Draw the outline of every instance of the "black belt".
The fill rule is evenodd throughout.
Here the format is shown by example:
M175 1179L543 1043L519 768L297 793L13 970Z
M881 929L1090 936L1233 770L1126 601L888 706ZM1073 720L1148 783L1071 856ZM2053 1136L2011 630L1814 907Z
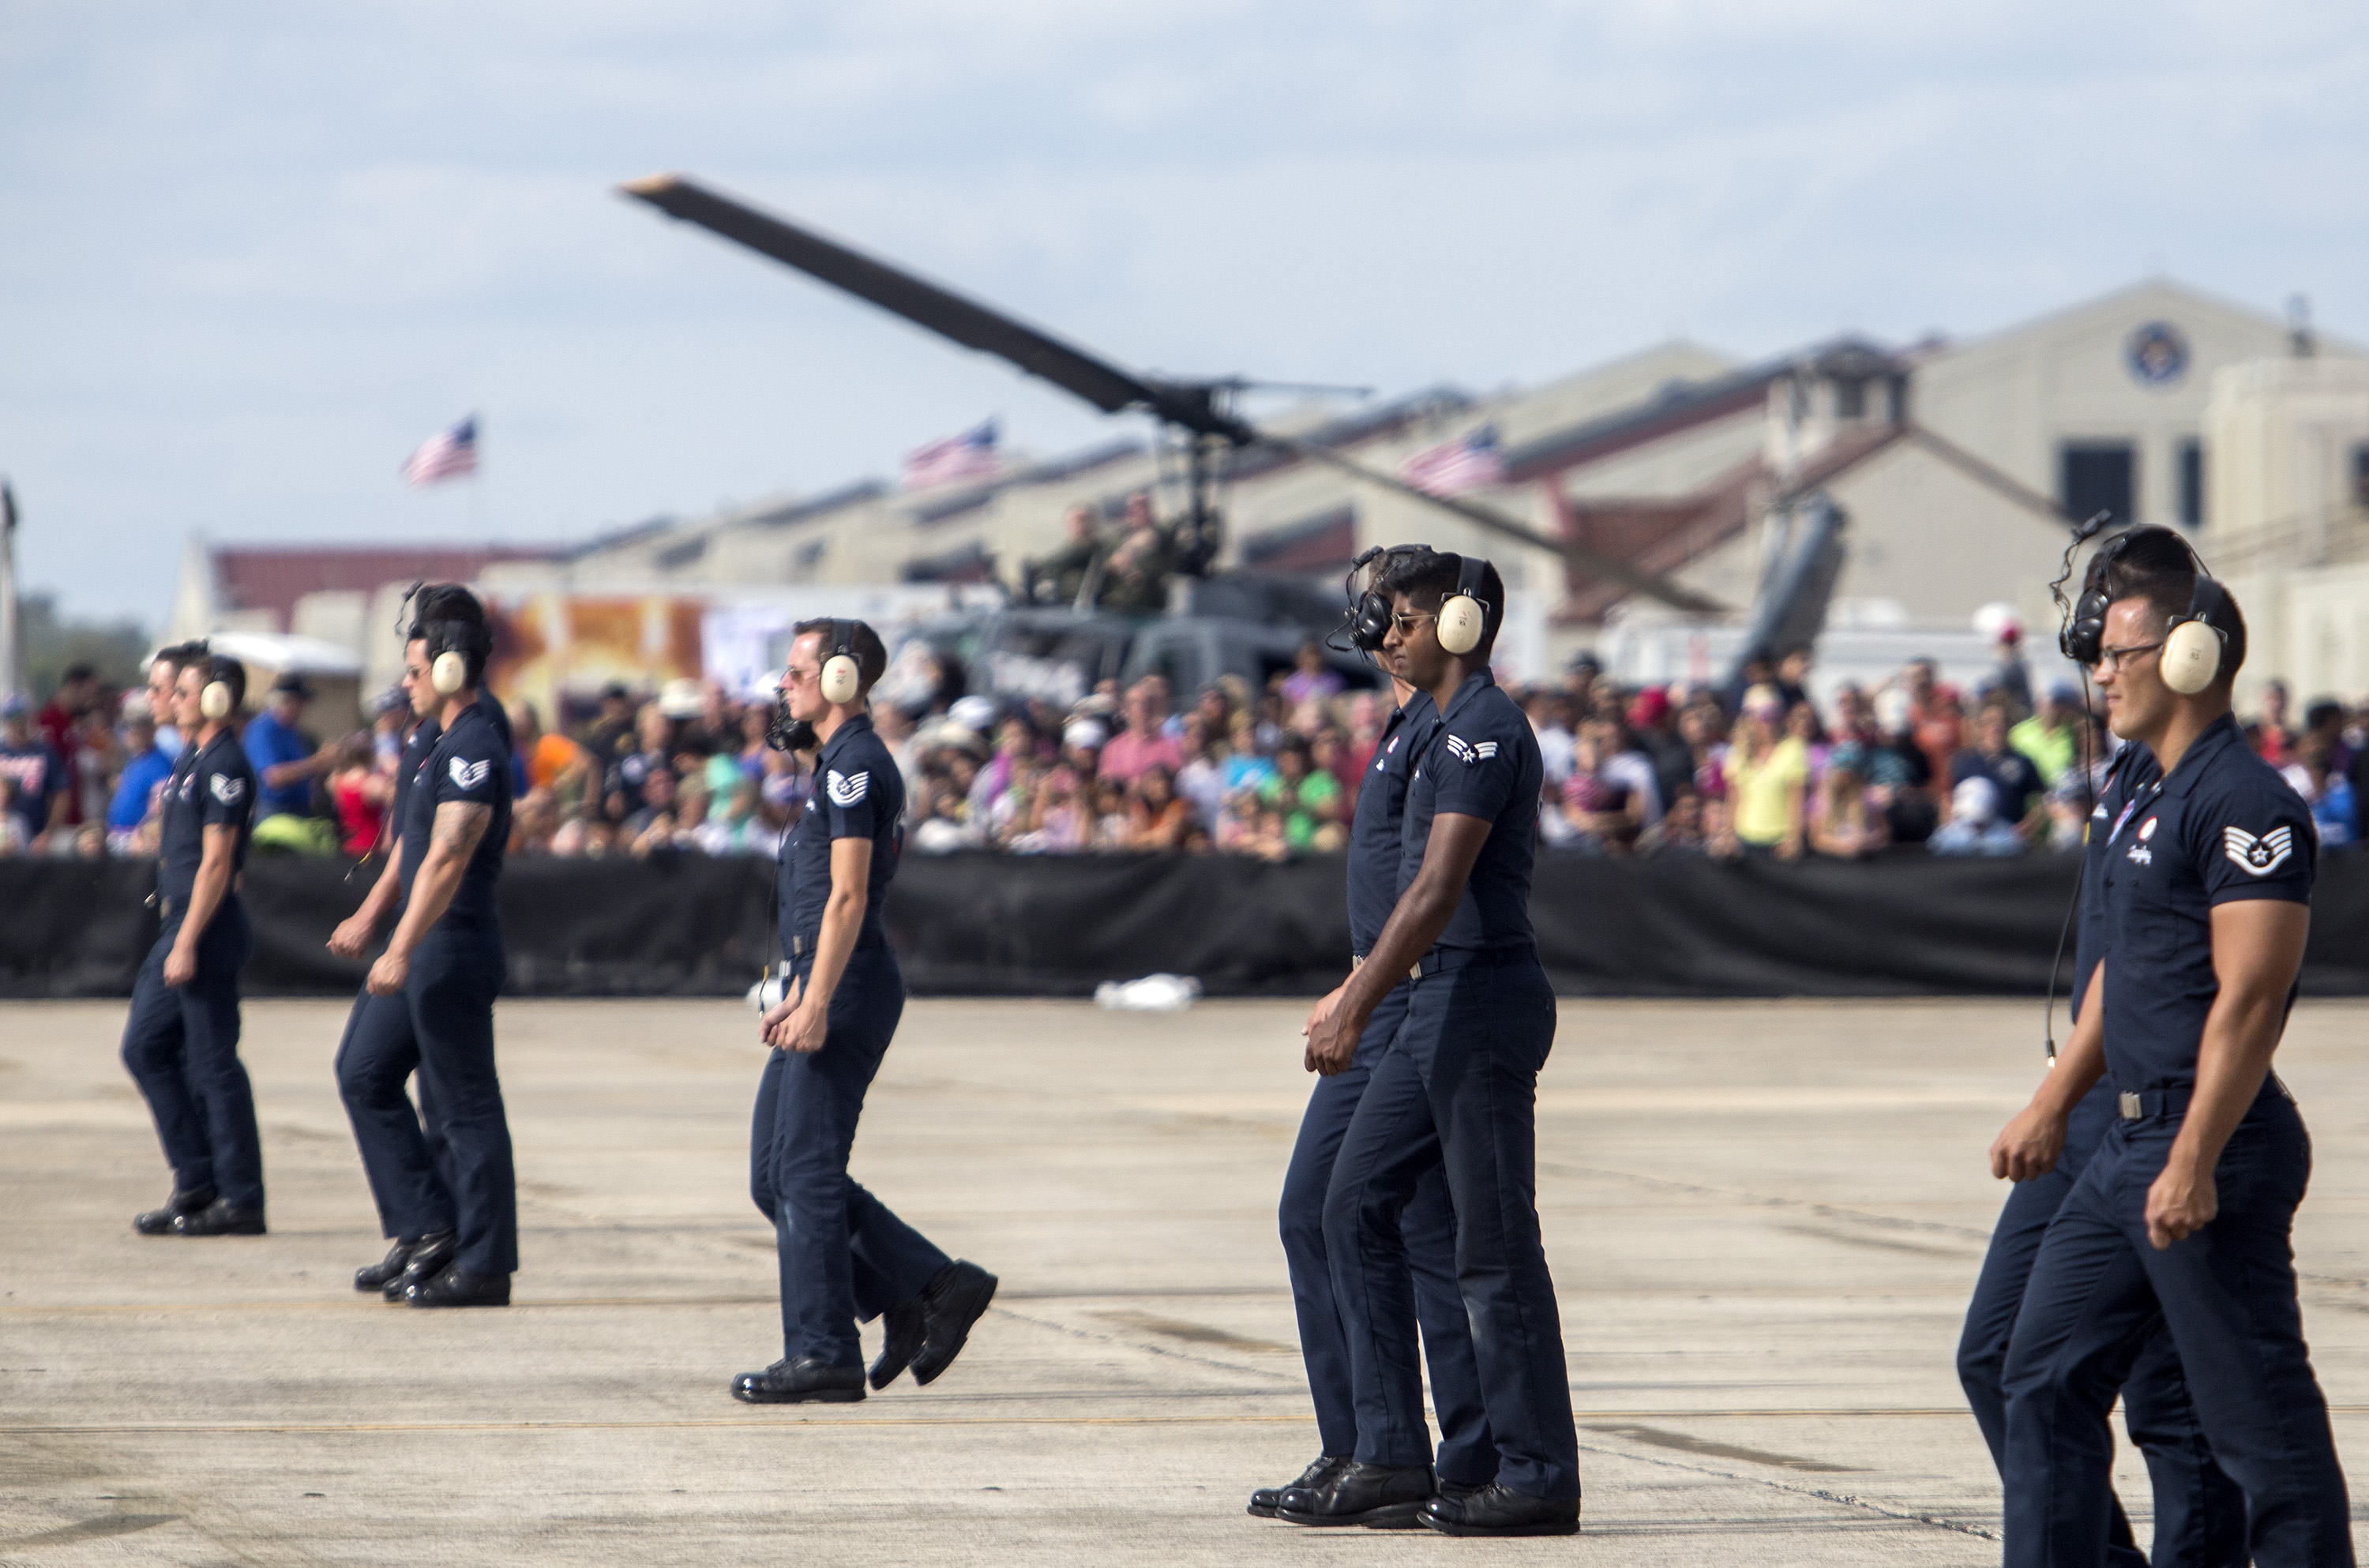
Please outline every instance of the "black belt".
M2125 1121L2137 1121L2182 1114L2188 1108L2193 1094L2193 1085L2170 1085L2139 1092L2123 1092L2118 1094L2118 1108L2121 1118Z
M2124 1092L2118 1093L2118 1106L2121 1117L2126 1121L2137 1121L2182 1114L2191 1104L2194 1093L2193 1084L2173 1084L2135 1093ZM2295 1098L2275 1073L2267 1074L2265 1087L2293 1104Z
M1441 973L1467 967L1494 966L1528 960L1535 957L1535 946L1526 944L1521 946L1481 949L1433 947L1409 970L1409 979L1418 980ZM1353 953L1353 969L1362 966L1366 956Z

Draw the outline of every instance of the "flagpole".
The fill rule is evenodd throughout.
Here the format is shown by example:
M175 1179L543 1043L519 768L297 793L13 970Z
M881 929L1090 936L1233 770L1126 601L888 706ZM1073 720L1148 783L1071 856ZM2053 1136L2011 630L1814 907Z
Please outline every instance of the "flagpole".
M0 697L20 691L24 673L21 622L15 568L15 536L17 518L12 485L0 478Z

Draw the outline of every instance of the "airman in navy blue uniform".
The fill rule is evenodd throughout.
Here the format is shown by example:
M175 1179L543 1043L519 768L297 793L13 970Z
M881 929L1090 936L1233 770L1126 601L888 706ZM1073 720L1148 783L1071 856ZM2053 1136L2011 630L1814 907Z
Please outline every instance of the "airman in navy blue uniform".
M786 990L760 1024L771 1052L759 1086L751 1131L751 1198L776 1230L784 1353L772 1367L735 1378L732 1393L747 1402L851 1402L865 1396L858 1321L885 1318L884 1348L870 1371L870 1386L882 1389L910 1366L918 1383L930 1383L950 1365L993 1296L997 1279L974 1265L951 1259L849 1176L847 1166L864 1098L901 1017L905 990L882 919L887 890L900 861L905 798L901 773L868 716L864 699L887 665L878 635L861 622L817 621L799 624L780 689L790 715L819 742L815 795L782 848L777 892Z
M252 930L237 892L255 808L257 782L230 720L244 700L245 674L237 660L196 654L177 673L175 717L189 742L177 762L162 798L158 901L163 928L137 978L121 1056L151 1109L176 1185L165 1207L135 1217L134 1228L146 1234L262 1234L266 1227L260 1141L248 1077L236 1053L241 1031L238 975L253 950Z
M366 985L359 991L335 1061L335 1070L384 1235L394 1243L383 1261L357 1270L356 1289L379 1292L389 1302L403 1301L410 1286L424 1283L452 1265L458 1249L458 1203L433 1074L424 1071L420 1042L406 993L374 994ZM403 833L414 783L425 776L430 755L441 738L441 700L432 686L406 670L404 680L420 716L404 743L387 828L386 864L360 909L335 931L327 945L342 956L360 958L404 897ZM477 706L509 744L508 715L490 693L480 690ZM418 1102L416 1111L405 1087L417 1075Z
M1538 960L1528 912L1544 763L1528 719L1491 677L1486 660L1502 616L1503 589L1494 567L1435 554L1395 564L1385 579L1396 612L1385 647L1394 670L1430 694L1441 715L1409 779L1394 910L1332 1013L1310 1028L1309 1059L1321 1072L1341 1072L1386 995L1411 975L1406 1020L1370 1076L1335 1159L1325 1209L1326 1245L1349 1345L1358 1431L1356 1462L1326 1486L1287 1494L1277 1516L1310 1524L1348 1516L1387 1524L1413 1503L1422 1525L1455 1535L1573 1534L1578 1528L1580 1483L1566 1367L1536 1209L1534 1093L1556 1025L1554 996ZM1426 1171L1443 1169L1457 1219L1456 1259L1496 1463L1490 1483L1463 1497L1437 1494L1424 1428L1411 1303L1389 1265L1402 1252L1402 1215Z
M1354 1458L1358 1432L1348 1348L1334 1296L1323 1228L1324 1204L1335 1157L1376 1063L1389 1048L1406 1013L1413 981L1395 985L1376 1008L1346 1071L1319 1079L1304 1116L1283 1187L1279 1220L1322 1453L1291 1486L1254 1492L1248 1512L1274 1517L1287 1491L1321 1486L1338 1475ZM1392 1293L1410 1294L1423 1338L1442 1436L1434 1468L1441 1492L1471 1491L1494 1479L1497 1462L1480 1394L1469 1325L1455 1273L1455 1217L1443 1172L1436 1167L1423 1174L1401 1218L1404 1249L1395 1257L1377 1255L1374 1269L1402 1276ZM1350 835L1347 890L1354 962L1361 965L1396 903L1404 804L1414 759L1427 744L1437 719L1430 696L1398 681L1399 706L1390 715L1356 798ZM1318 1005L1320 1017L1339 1003L1338 990Z
M2122 1392L2126 1430L2147 1461L2155 1501L2153 1562L2160 1568L2226 1568L2245 1561L2245 1505L2241 1491L2214 1462L2191 1402L2176 1349L2168 1334L2159 1331L2135 1362ZM2064 1148L2052 1171L2015 1184L1999 1218L1968 1311L1956 1362L1960 1379L1995 1462L2004 1467L2006 1440L2005 1368L2010 1338L2043 1235L2118 1116L2112 1082L2102 1077L2069 1114ZM2125 745L2112 762L2085 843L2072 1006L2077 1023L2094 978L2108 956L2106 847L2160 775L2146 746ZM2110 1497L2108 1562L2114 1568L2144 1568L2150 1557L2139 1551L2119 1501Z
M498 703L479 700L491 639L482 607L464 588L439 584L418 590L406 647L405 686L424 722L406 751L393 855L362 909L332 936L333 950L359 956L390 906L399 908L395 929L369 974L338 1054L339 1082L385 1229L403 1255L356 1276L359 1288L398 1285L400 1299L421 1309L508 1305L519 1259L513 1152L496 1065L493 1005L508 972L496 895L511 823L510 735ZM402 1086L415 1066L420 1079L422 1107L441 1138L441 1152L424 1136Z
M2108 1551L2112 1400L2159 1329L2169 1331L2212 1455L2245 1492L2249 1553L2260 1568L2353 1562L2345 1483L2302 1333L2290 1230L2308 1179L2309 1142L2292 1098L2269 1069L2295 992L2307 928L2317 847L2306 805L2246 743L2229 711L2229 683L2244 656L2244 624L2226 591L2186 568L2187 548L2166 531L2140 531L2109 573L2095 668L2115 734L2148 745L2164 767L2105 843L2105 960L2070 1043L2039 1093L1993 1146L1994 1171L2020 1179L2049 1169L2064 1141L2068 1110L2101 1074L2111 1075L2118 1116L2049 1226L2034 1261L2006 1367L2006 1560L2010 1565L2099 1563Z

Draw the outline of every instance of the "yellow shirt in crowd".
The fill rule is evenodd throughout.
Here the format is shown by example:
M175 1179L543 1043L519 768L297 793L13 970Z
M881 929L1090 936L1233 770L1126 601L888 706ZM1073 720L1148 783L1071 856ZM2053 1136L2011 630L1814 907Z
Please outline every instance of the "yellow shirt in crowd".
M1800 738L1789 737L1780 740L1757 764L1746 763L1739 748L1731 748L1724 761L1734 833L1744 843L1772 848L1794 831L1809 774L1807 746Z

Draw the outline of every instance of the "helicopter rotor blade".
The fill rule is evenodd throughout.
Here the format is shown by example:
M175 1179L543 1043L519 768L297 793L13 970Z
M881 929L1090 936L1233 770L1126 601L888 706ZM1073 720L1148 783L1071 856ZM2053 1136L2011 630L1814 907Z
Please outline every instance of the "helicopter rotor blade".
M1491 508L1461 498L1437 496L1321 444L1298 438L1262 432L1262 441L1379 486L1403 498L1448 513L1498 535L1556 555L1583 574L1619 584L1686 612L1700 614L1721 613L1727 606L1662 577L1580 544L1552 538Z
M990 307L784 219L772 215L679 175L659 175L625 183L619 190L679 220L694 223L967 348L996 356L1110 414L1139 406L1199 429L1202 423L1180 417L1194 411L1174 387L1147 380ZM1203 433L1232 436L1232 431L1215 425Z

